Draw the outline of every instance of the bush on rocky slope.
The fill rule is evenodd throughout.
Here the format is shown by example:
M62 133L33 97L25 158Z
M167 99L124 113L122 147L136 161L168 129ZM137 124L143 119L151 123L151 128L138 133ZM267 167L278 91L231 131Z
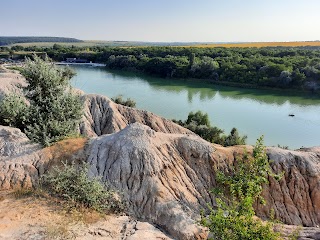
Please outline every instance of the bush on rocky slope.
M44 175L42 183L45 190L54 196L67 200L68 205L72 207L80 205L101 212L121 212L124 208L119 198L116 197L116 193L109 188L97 178L88 178L88 167L85 165L75 165L74 163L70 165L65 163L60 167L54 167L48 174Z
M228 175L218 171L217 176L218 187L214 192L219 196L216 200L219 209L215 210L212 208L208 217L203 215L201 221L202 225L209 228L215 239L228 240L236 240L240 239L245 240L255 239L266 240L274 240L279 239L279 235L273 231L271 223L263 223L258 219L254 219L255 212L253 206L254 202L263 200L261 196L262 190L262 185L268 183L268 176L273 174L271 170L265 148L263 145L263 138L261 137L254 148L252 158L246 153L243 158L239 159Z
M33 60L26 58L26 64L21 73L26 78L27 86L23 88L26 100L26 102L14 96L7 96L0 104L0 123L17 127L24 131L30 139L43 145L47 146L62 139L67 136L75 134L78 125L82 115L83 105L79 96L73 93L70 84L70 80L74 73L69 69L58 68L47 59L43 60L35 55Z

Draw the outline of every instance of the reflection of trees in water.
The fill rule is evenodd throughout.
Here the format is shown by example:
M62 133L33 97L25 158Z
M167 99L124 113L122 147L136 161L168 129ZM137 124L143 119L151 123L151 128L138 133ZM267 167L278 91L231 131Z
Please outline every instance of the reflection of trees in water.
M251 89L239 88L217 85L206 83L200 80L167 79L149 76L139 73L130 72L99 69L110 74L113 79L121 78L124 79L138 81L142 81L147 84L153 89L157 91L164 91L176 93L187 91L188 102L191 102L196 95L199 95L200 101L213 99L218 91L222 98L233 99L237 100L240 99L245 99L262 103L282 105L289 101L289 104L294 104L299 106L314 105L320 105L320 96L309 94L294 93L278 90L267 90ZM96 68L91 70L97 70Z
M249 100L267 104L283 105L287 102L300 106L316 105L320 105L320 98L314 95L292 94L284 92L277 90L272 91L268 90L246 89L236 88L199 83L199 86L195 86L194 82L192 84L187 81L168 80L166 79L163 81L147 81L151 88L157 91L163 91L181 93L179 92L187 91L188 101L191 102L196 95L199 95L200 100L209 100L214 98L218 91L222 98L237 100ZM175 85L173 85L172 81L177 81Z
M201 101L205 100L209 100L214 98L217 93L218 92L212 89L202 89L204 88L199 89L187 88L188 96L188 100L191 104L193 97L198 94Z

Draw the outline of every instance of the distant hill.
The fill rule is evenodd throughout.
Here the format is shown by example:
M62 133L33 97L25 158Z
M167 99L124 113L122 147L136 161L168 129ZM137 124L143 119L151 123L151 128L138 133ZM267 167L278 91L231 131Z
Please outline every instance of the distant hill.
M60 43L58 42L67 43L73 43L84 42L81 40L73 38L55 37L5 37L7 36L1 37L0 35L0 46L2 46L19 43L41 42L55 42Z

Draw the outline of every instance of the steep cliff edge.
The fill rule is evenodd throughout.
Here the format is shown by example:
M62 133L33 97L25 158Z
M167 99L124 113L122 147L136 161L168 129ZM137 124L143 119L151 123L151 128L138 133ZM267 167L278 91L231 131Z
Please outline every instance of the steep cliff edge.
M274 209L276 218L281 220L286 223L297 225L312 226L320 225L320 147L306 148L297 151L293 151L269 147L267 150L268 157L272 160L271 165L275 172L284 173L284 177L278 182L271 178L270 179L270 184L264 188L264 192L263 194L267 201L266 206L258 206L258 215L265 217L270 217L270 209Z

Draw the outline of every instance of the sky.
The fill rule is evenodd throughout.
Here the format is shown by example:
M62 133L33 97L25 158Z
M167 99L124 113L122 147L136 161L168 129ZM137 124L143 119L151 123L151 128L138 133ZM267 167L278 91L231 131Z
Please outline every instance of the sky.
M0 36L49 36L72 37L84 40L111 40L134 41L163 42L248 42L293 41L309 41L320 40L320 0L314 0L172 0L57 0L0 0Z

